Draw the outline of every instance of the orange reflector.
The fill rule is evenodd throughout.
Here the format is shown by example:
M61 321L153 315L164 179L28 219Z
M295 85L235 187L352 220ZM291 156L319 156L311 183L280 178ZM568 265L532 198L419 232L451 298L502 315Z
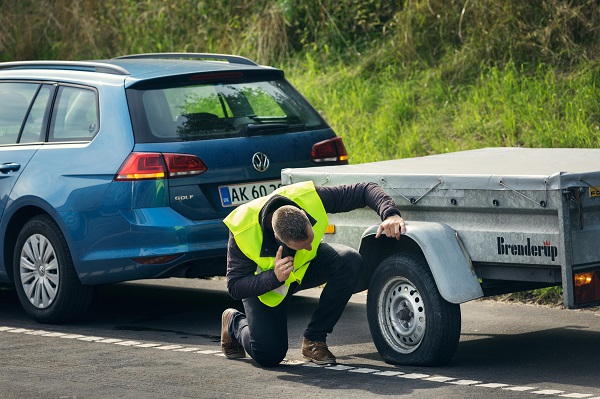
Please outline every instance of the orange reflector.
M326 227L325 234L334 234L335 232L335 225L329 225Z
M576 305L590 304L600 302L600 272L596 270L585 272L577 273L573 275L574 291L574 301Z
M583 273L579 273L574 275L574 285L577 287L588 284L590 284L592 281L593 276L594 272L587 272Z

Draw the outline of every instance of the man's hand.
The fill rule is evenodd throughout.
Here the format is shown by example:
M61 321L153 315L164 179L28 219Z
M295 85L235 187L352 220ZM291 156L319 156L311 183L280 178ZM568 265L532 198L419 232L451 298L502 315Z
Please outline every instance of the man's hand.
M274 271L277 278L279 282L284 282L288 279L290 274L293 270L294 267L293 262L293 256L288 256L284 258L281 258L283 251L283 246L280 246L276 254L274 265Z
M404 220L398 215L393 215L386 218L379 226L375 238L379 238L384 231L387 237L393 237L399 240L401 235L405 234L406 230Z

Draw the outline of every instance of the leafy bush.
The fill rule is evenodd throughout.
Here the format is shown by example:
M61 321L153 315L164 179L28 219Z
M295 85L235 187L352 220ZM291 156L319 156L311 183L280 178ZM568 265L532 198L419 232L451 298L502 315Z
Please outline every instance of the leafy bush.
M518 65L544 63L564 66L596 58L600 52L600 11L596 0L516 2L509 0L409 0L398 2L383 0L230 0L218 2L203 0L108 0L101 2L85 0L3 0L0 30L0 51L4 60L58 58L83 59L118 55L126 53L161 51L207 51L241 53L265 63L281 63L291 56L309 52L319 57L320 62L335 59L370 58L373 64L431 66L446 63L448 75L459 74L463 70L476 70L482 61L489 65L511 61Z

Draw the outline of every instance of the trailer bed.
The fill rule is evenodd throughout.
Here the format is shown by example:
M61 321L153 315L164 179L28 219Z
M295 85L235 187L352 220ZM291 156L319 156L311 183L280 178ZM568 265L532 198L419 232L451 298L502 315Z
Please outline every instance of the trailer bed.
M487 148L467 151L354 165L283 170L282 183L288 184L311 179L317 185L335 185L369 181L376 182L392 196L406 221L408 230L419 222L441 223L455 230L466 248L486 295L490 295L552 285L563 285L566 306L575 307L583 305L573 297L573 275L600 267L600 149L572 149ZM331 223L336 225L336 233L326 237L327 241L342 243L360 248L365 228L377 222L376 216L366 209L343 214L331 216Z
M353 165L313 168L295 169L282 172L286 183L307 177L329 178L336 181L361 181L365 178L382 178L390 179L397 177L398 184L408 187L416 181L420 181L427 176L444 178L445 183L457 188L470 189L503 189L498 184L498 178L509 178L518 180L520 185L525 188L529 182L535 189L539 188L540 179L547 179L554 184L552 188L560 188L559 183L565 186L572 184L579 185L579 176L590 174L596 179L600 178L600 149L545 148L541 149L502 147L457 152L412 158L408 158ZM600 181L596 180L597 185Z

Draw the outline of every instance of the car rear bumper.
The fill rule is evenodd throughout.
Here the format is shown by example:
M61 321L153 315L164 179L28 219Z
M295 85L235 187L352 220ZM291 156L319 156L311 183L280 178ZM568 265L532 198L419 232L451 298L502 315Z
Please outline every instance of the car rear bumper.
M122 211L108 218L106 214L100 218L85 219L86 231L84 238L74 243L73 259L77 273L82 283L92 285L158 277L168 274L170 270L178 268L187 263L198 265L198 260L220 257L225 258L229 231L221 219L194 221L185 218L169 207L159 207Z

